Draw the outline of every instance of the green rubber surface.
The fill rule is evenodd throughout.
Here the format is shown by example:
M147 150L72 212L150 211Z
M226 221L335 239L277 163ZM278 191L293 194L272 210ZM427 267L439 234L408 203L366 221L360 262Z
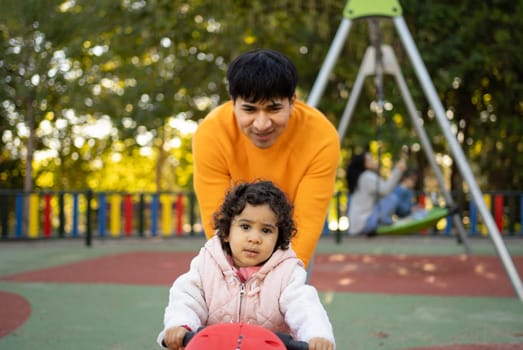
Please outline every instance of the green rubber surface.
M112 255L128 251L198 251L204 239L175 239L156 242L137 240L131 244L125 241L93 242L93 247L87 249L79 242L41 242L22 244L0 243L0 290L17 294L28 300L31 306L31 314L28 320L18 328L0 339L0 350L30 349L49 350L131 350L160 349L155 340L162 326L163 311L167 302L169 286L97 284L26 282L1 280L5 276L22 272ZM433 347L437 349L473 349L458 344L491 344L493 349L499 349L496 344L514 344L510 349L523 349L523 303L515 297L470 297L406 295L394 295L374 293L347 293L322 291L320 295L333 325L338 349L374 350L378 349L403 350L422 347ZM377 254L463 254L463 248L452 238L439 238L404 236L378 237L374 239L359 237L347 237L338 245L332 236L320 239L317 254L367 254L371 257ZM477 238L470 243L474 254L497 255L490 240ZM523 256L523 238L506 239L508 251L515 256ZM0 309L0 317L5 317L4 310Z

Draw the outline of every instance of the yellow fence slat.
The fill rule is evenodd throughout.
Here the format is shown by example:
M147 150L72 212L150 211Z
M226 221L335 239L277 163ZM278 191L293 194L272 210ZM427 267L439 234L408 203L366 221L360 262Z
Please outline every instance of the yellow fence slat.
M168 194L164 194L160 196L160 201L162 209L161 210L161 214L162 232L163 236L170 236L172 233L172 229L173 225L172 220L172 206L174 199L172 195Z
M120 236L121 228L121 203L122 199L121 195L117 194L112 194L109 199L110 205L110 234L112 237L116 237Z
M485 203L489 211L491 210L492 206L491 196L488 194L484 194L483 197ZM487 236L488 234L488 230L482 219L482 223L480 227L480 232L483 236Z
M38 223L39 205L39 196L36 194L31 194L29 197L29 225L28 229L29 231L28 233L30 238L37 238L38 236L39 222Z

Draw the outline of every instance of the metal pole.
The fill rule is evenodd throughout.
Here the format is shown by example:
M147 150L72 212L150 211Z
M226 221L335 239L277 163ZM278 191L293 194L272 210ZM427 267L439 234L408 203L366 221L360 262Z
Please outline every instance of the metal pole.
M445 111L433 85L428 73L402 16L392 18L405 48L414 67L419 80L426 95L434 111L441 129L452 151L456 163L469 187L470 192L486 225L499 256L504 266L519 299L523 302L523 286L520 277L508 252L495 223L483 200L481 192L476 182L462 149L451 131L451 126L445 115Z
M352 118L354 110L366 77L370 68L372 70L374 57L374 52L373 48L369 47L365 54L356 79L351 92L347 103L343 113L338 128L338 133L340 141L342 141Z
M388 73L394 75L401 92L404 101L406 105L416 132L420 139L426 157L429 162L438 182L446 202L448 206L453 207L455 206L453 199L449 192L446 189L443 175L435 160L433 148L427 135L420 121L414 102L393 51L391 47L385 44L382 48L382 52L384 53L385 65ZM454 223L457 229L460 238L464 245L466 254L470 254L471 251L467 241L466 232L463 226L460 215L457 213L453 213Z
M345 18L343 18L331 45L318 76L313 86L307 102L310 106L316 107L325 88L329 75L335 64L351 27L351 21Z

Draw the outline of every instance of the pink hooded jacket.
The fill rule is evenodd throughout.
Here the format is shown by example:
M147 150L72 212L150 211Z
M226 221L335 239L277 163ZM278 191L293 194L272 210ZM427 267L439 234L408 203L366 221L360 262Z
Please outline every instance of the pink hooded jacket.
M271 330L290 334L297 340L308 341L314 337L322 337L334 341L332 327L315 288L306 283L306 272L301 261L295 255L292 249L284 250L278 249L262 267L246 281L242 283L236 272L227 260L218 237L214 235L202 248L199 253L191 262L190 270L175 280L169 292L169 302L164 313L164 328L157 338L158 342L161 346L166 330L172 327L185 325L196 331L199 327L218 323L241 322L260 325Z

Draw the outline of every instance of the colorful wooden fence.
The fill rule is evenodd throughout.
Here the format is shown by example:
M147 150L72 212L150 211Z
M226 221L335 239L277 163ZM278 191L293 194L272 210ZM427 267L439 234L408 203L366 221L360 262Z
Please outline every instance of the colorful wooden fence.
M161 235L166 237L175 236L202 234L201 226L197 220L197 209L193 193L158 193L64 192L47 192L26 194L19 192L1 191L0 196L0 229L2 238L26 238L75 237L84 236L88 233L93 236L106 237L153 236Z
M196 235L203 235L202 228L194 194L178 192L152 193L90 192L42 192L26 193L0 190L0 237L4 239L67 237L136 237L159 236L166 237ZM486 192L484 199L500 231L504 235L523 237L523 192ZM464 224L470 236L484 236L488 234L475 205L464 193L456 197L462 199L459 205ZM349 200L346 193L338 193L333 197L326 227L323 233L346 230L346 210ZM423 230L422 234L452 235L452 217L446 217L435 228ZM428 208L442 203L434 203L430 197L420 193L418 202Z
M483 198L487 206L490 210L494 220L501 234L508 236L523 237L523 192L519 191L502 191L498 192L488 192L484 194ZM488 235L487 229L478 213L477 207L468 193L452 193L453 198L463 221L463 225L470 236L477 236L479 237ZM344 232L348 229L348 221L346 215L347 209L350 204L350 199L347 193L337 193L333 198L331 205L328 219L329 223L329 231ZM454 234L453 217L450 215L438 222L437 226L431 228L423 229L419 234L426 234L450 236ZM435 206L445 206L443 198L438 197L434 198L424 193L419 193L417 199L417 203L421 206L429 209Z

